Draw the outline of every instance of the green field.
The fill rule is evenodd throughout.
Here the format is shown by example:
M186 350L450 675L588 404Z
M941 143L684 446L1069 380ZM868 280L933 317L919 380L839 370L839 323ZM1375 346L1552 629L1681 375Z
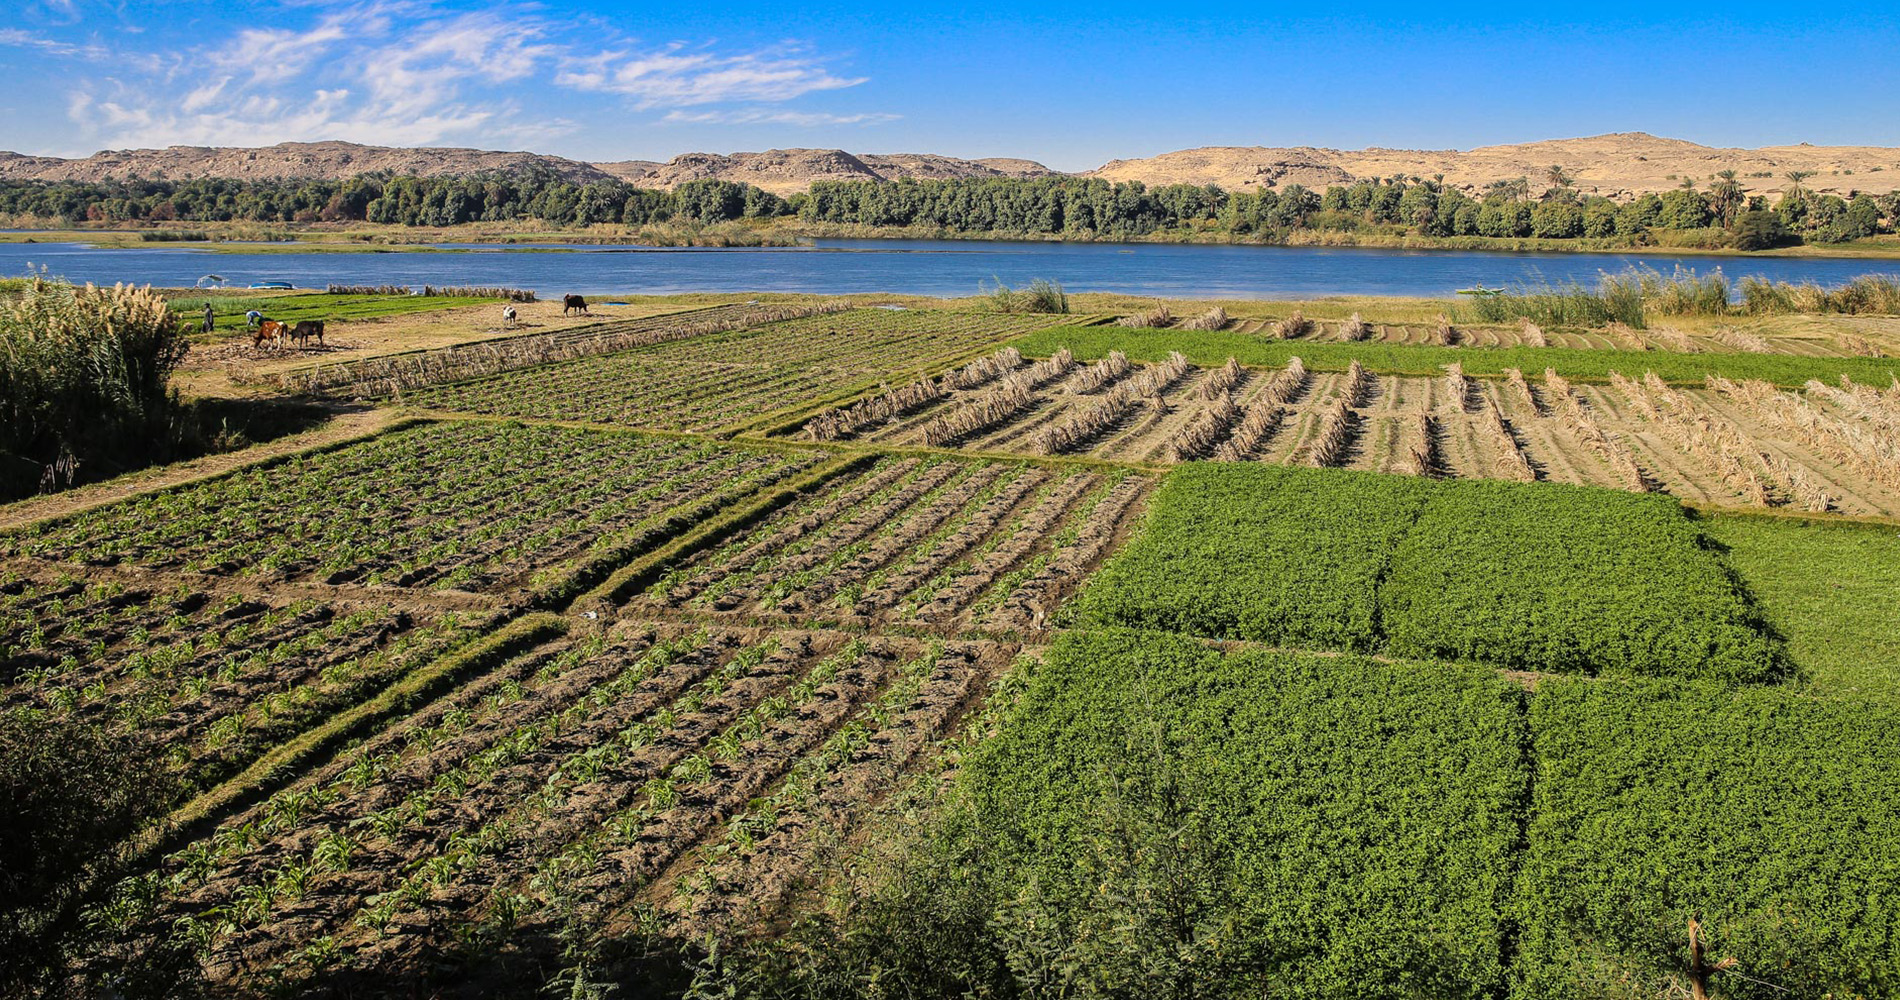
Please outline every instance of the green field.
M1702 530L1724 549L1724 558L1739 574L1771 626L1786 638L1788 654L1805 679L1828 691L1887 696L1900 694L1900 627L1896 627L1896 595L1900 595L1900 526L1733 516L1709 516L1700 521Z
M1205 463L1179 467L1159 490L1141 534L1099 575L1074 607L1079 622L1170 630L1204 637L1481 662L1519 670L1762 680L1781 670L1779 652L1675 500L1600 489L1493 482L1452 482L1240 463Z
M1735 380L1754 379L1795 388L1812 379L1835 384L1843 375L1862 383L1885 386L1900 375L1900 360L1861 357L1813 357L1752 353L1709 353L1689 354L1601 349L1449 347L1289 340L1232 331L1149 330L1108 327L1056 327L1019 338L1011 343L1029 357L1045 357L1066 346L1078 360L1095 360L1119 349L1132 360L1159 361L1178 350L1199 366L1217 366L1230 357L1252 366L1282 366L1296 355L1313 371L1345 371L1355 359L1374 373L1436 376L1447 363L1460 362L1469 376L1502 378L1510 368L1534 375L1550 367L1566 377L1587 382L1606 382L1613 371L1637 378L1649 370L1671 384L1701 386L1711 374Z

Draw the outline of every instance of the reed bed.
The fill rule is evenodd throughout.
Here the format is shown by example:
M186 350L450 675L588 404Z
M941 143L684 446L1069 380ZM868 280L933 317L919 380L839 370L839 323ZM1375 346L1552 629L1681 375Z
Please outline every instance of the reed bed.
M287 390L332 396L376 397L523 368L620 351L663 342L742 329L769 323L845 311L851 307L843 302L808 305L773 305L703 320L684 318L674 325L617 331L613 325L505 338L416 353L366 359L291 371L277 376L276 385Z
M1611 322L1621 322L1634 327L1644 326L1644 293L1641 278L1634 274L1615 275L1603 274L1594 289L1574 281L1561 284L1520 285L1506 291L1477 296L1460 311L1469 322L1506 323L1516 320L1527 320L1550 327L1598 327Z
M963 367L945 375L941 381L942 388L949 390L962 390L975 388L988 383L1022 366L1024 362L1021 352L1013 347L1005 347L994 354L971 362Z
M1182 329L1201 331L1215 331L1223 329L1231 322L1231 318L1223 307L1215 306L1207 311L1184 321L1181 325Z
M1694 270L1678 267L1672 276L1666 277L1652 269L1639 269L1635 273L1642 292L1643 306L1646 311L1662 315L1727 315L1732 312L1731 286L1727 278L1718 270L1706 275L1698 275Z
M1078 394L1093 394L1126 375L1132 367L1126 355L1118 350L1112 350L1106 357L1087 367L1076 377L1069 391Z
M1751 277L1742 278L1740 286L1744 310L1753 314L1820 313L1872 314L1900 315L1900 276L1880 275L1862 275L1832 290L1810 281L1796 284Z
M1273 327L1274 335L1280 339L1295 339L1305 336L1313 330L1313 323L1303 315L1302 311L1296 310L1290 315L1276 322Z
M894 390L886 386L881 394L862 400L851 406L821 413L805 424L806 434L814 441L832 441L858 432L865 428L922 408L944 398L944 391L932 380L925 378Z
M1350 317L1339 329L1340 340L1348 342L1362 342L1370 339L1373 331L1369 324L1365 322L1359 313L1355 312Z
M1226 396L1237 389L1247 379L1247 371L1234 357L1230 357L1224 365L1210 372L1199 387L1197 393L1201 399L1212 400Z
M1242 409L1229 394L1221 394L1210 406L1199 413L1172 436L1167 446L1171 458L1178 462L1203 457L1213 452L1243 415Z
M1166 328L1174 319L1166 304L1156 303L1153 308L1118 318L1115 322L1117 326L1133 328Z

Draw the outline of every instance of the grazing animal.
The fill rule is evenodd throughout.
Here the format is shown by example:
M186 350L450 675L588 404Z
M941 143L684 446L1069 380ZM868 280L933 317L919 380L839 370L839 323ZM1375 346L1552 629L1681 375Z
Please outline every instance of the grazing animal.
M290 331L290 335L298 341L300 346L307 347L310 336L315 336L320 347L324 345L324 321L305 320L297 323Z
M254 333L253 338L254 347L262 346L266 341L275 346L282 346L288 327L279 321L266 319L262 321Z
M572 310L576 310L584 315L590 315L587 303L583 296L576 294L568 294L563 297L563 315L567 315Z
M504 306L502 313L504 324L511 324L515 322L517 318L517 312L513 305Z

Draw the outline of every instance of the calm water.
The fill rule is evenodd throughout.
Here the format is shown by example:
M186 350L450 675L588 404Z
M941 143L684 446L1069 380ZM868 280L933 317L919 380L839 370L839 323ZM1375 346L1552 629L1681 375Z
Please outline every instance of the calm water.
M825 240L812 247L779 249L646 249L544 246L561 252L529 252L483 247L452 253L215 253L158 246L106 251L75 244L0 244L0 276L22 276L32 264L74 281L189 286L206 273L220 274L235 286L273 279L319 289L328 283L531 287L541 294L780 291L821 293L884 292L952 296L973 295L998 279L1016 286L1041 276L1059 281L1070 291L1108 291L1180 298L1274 298L1348 294L1446 296L1461 288L1575 280L1593 284L1600 272L1645 265L1669 274L1679 265L1706 273L1719 268L1733 280L1752 274L1779 280L1837 284L1864 273L1900 273L1900 260L1682 257L1663 254L1566 254L1294 248L1204 245L1007 243L1003 242Z

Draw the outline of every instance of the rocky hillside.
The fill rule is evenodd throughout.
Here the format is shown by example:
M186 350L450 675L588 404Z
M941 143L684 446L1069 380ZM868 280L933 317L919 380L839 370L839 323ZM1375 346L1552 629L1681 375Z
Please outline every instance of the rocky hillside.
M539 166L578 182L617 177L644 186L670 188L685 181L712 178L750 183L782 195L807 189L814 180L873 180L1044 176L1055 172L1028 160L968 160L930 154L852 154L837 150L790 149L728 155L689 153L663 163L637 160L591 164L544 154L451 148L389 148L330 141L311 143L285 143L262 148L170 147L163 149L104 151L80 160L0 152L0 178L95 181L139 177L165 179L220 177L253 180L336 178L377 171L420 176L454 175L486 171L517 171Z
M1342 150L1307 147L1204 147L1109 163L1082 176L1151 184L1216 184L1234 191L1298 183L1314 189L1370 177L1441 176L1449 183L1474 191L1496 181L1524 177L1540 192L1550 166L1560 166L1580 189L1616 198L1677 187L1685 177L1703 186L1717 170L1735 169L1750 194L1780 191L1792 170L1810 174L1803 185L1817 191L1883 193L1900 187L1900 148L1784 146L1755 149L1714 148L1637 132L1591 137L1442 151L1384 149ZM0 179L95 180L136 177L179 179L210 176L246 179L333 178L374 171L430 176L544 167L577 182L615 177L645 186L669 188L686 181L713 178L750 183L782 195L804 190L814 181L1053 176L1056 172L1031 160L1003 158L971 160L932 154L855 154L833 149L784 149L730 154L688 153L663 162L640 160L588 163L543 154L451 148L387 148L332 141L253 148L173 147L160 150L105 151L79 160L0 153Z
M1638 132L1475 148L1469 151L1420 151L1389 149L1339 150L1318 148L1210 147L1171 152L1145 159L1115 160L1085 175L1116 181L1139 180L1149 184L1215 184L1234 191L1297 183L1316 189L1358 178L1442 175L1447 183L1476 191L1495 181L1525 176L1541 192L1550 166L1561 166L1579 189L1615 198L1675 188L1687 177L1704 186L1715 172L1733 168L1749 193L1771 193L1785 188L1790 170L1812 173L1802 184L1812 190L1845 194L1851 190L1882 194L1900 187L1900 149L1880 147L1826 147L1803 145L1747 149L1717 148Z

